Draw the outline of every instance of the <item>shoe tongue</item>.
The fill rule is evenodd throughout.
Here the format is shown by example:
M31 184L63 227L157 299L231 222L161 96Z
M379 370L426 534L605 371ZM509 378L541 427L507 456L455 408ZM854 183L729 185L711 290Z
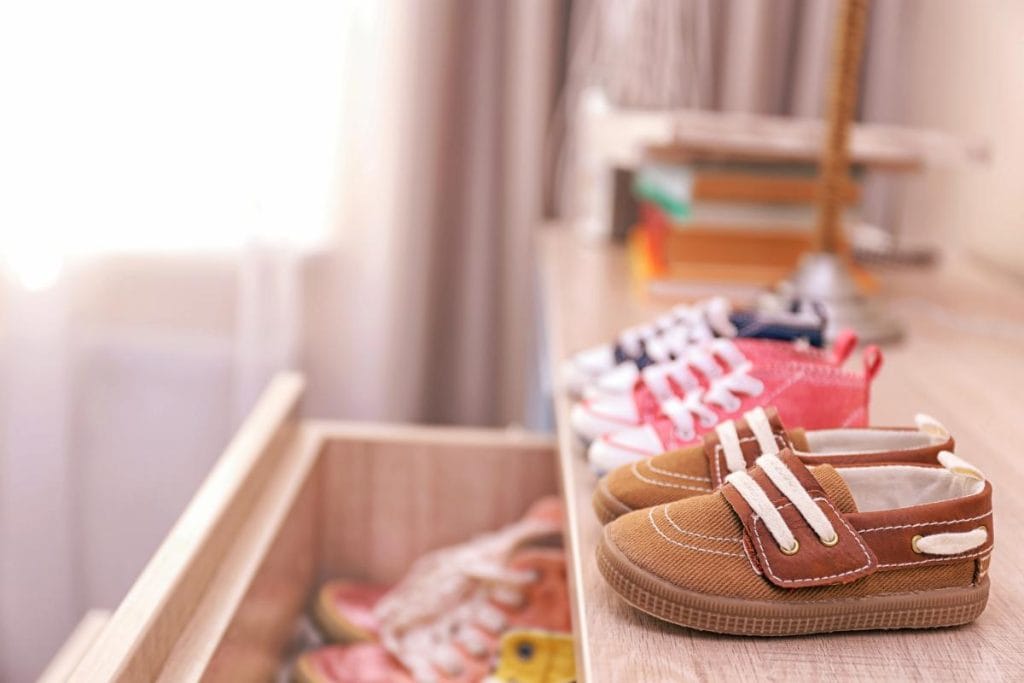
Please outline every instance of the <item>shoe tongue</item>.
M827 464L809 468L810 472L819 483L827 496L839 511L845 514L858 512L856 503L850 490L843 478L832 466Z

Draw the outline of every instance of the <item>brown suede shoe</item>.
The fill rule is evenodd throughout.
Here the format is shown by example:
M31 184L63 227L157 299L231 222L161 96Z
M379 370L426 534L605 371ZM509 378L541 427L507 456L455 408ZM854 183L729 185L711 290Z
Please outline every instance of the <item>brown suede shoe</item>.
M647 460L622 466L600 480L593 495L593 508L604 525L629 512L711 492L719 487L731 471L747 469L762 454L789 447L806 465L827 464L838 466L862 464L902 463L935 464L941 451L953 451L954 443L948 432L936 421L925 416L917 416L918 428L846 428L808 431L784 428L775 409L770 408L752 410L741 420L723 423L705 436L702 444L666 453Z
M991 487L977 470L950 452L939 454L941 466L874 465L834 468L826 464L809 469L787 449L778 454L761 456L749 471L732 473L718 492L630 513L607 526L598 549L598 566L615 591L630 604L658 618L691 628L740 635L788 635L849 630L939 627L971 622L985 609L989 586L987 573L993 541Z

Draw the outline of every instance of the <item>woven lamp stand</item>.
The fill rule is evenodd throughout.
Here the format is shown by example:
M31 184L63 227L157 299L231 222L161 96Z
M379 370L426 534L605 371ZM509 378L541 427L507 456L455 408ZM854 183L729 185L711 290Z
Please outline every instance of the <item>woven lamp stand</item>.
M885 314L877 302L861 294L855 282L846 258L839 251L843 202L842 187L849 174L849 131L857 99L859 69L864 39L868 0L843 0L839 7L832 71L827 106L827 122L821 161L816 250L803 256L796 270L784 287L798 297L819 302L828 310L831 330L854 329L862 341L880 342L896 340L902 336L902 328Z

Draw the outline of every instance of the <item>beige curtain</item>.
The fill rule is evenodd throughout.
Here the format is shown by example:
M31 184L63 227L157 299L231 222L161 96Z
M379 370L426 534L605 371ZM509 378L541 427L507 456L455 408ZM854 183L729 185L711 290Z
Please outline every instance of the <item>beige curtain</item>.
M625 107L656 108L686 107L796 116L819 116L822 110L824 86L831 55L830 51L837 0L573 0L572 9L570 93L586 84L600 84L614 104ZM872 3L862 101L876 101L873 113L880 113L879 94L884 93L891 109L894 75L892 58L901 54L898 39L906 14L904 0Z
M542 155L557 79L562 5L539 0L521 2L444 0L430 3L406 2L388 15L383 37L390 49L376 67L383 90L374 101L355 101L355 136L372 136L371 146L353 140L338 221L341 248L309 269L306 284L304 365L310 372L309 412L382 419L481 424L520 422L537 413L532 236L541 219Z
M203 143L196 145L182 119L156 106L126 115L104 88L89 88L88 119L74 107L54 108L54 130L81 130L81 140L100 140L95 128L119 115L161 139L189 139L193 156L178 154L178 145L147 147L129 177L151 193L155 207L172 207L218 231L225 216L237 218L247 243L210 252L122 249L69 260L53 284L36 292L0 276L0 573L0 680L33 680L88 607L115 607L181 511L271 374L297 368L308 376L307 414L332 418L500 424L539 420L531 237L540 219L541 154L556 85L562 5L544 0L394 0L389 2L243 9L258 16L223 35L210 29L208 5L175 5L173 31L161 21L143 25L106 4L94 30L114 26L112 41L144 29L175 45L205 40L200 71L237 75L250 85L254 108L276 106L273 116L238 116L238 89L192 87L193 76L164 50L131 44L139 59L159 63L146 87L181 106ZM79 179L55 170L89 166L91 159L53 144L53 162L34 191L51 200L81 191ZM334 209L329 239L309 244L280 238L313 228L305 180L311 177L329 188ZM78 235L105 220L124 188L101 186L73 213ZM153 181L169 165L186 180L198 175L218 181L208 189ZM61 51L63 36L38 35L24 42L31 49ZM308 101L332 103L340 97L337 132ZM137 234L158 233L163 210L137 216ZM337 143L337 168L311 174L309 166ZM38 87L13 98L28 121ZM31 184L35 177L4 159L0 171ZM96 61L108 52L90 50L99 42L92 33L83 38L83 54ZM139 149L113 129L110 148ZM218 212L210 218L196 203L206 192ZM232 5L213 18L234 27ZM28 35L39 27L12 25L11 32ZM281 60L282 45L303 59ZM341 59L337 69L318 69L319 63ZM67 97L80 97L81 86L68 88Z

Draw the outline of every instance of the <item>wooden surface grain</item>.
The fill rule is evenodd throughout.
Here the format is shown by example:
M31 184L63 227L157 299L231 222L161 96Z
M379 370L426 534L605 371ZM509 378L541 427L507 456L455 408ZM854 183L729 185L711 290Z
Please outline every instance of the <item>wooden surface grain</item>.
M87 611L38 679L36 683L65 683L78 664L106 625L111 615L108 610L98 609L92 609Z
M319 521L322 491L316 476L322 445L320 433L302 420L282 454L273 473L232 539L206 591L196 602L194 614L180 632L156 679L162 683L204 680L208 683L229 683L271 680L277 673L282 653L294 634L296 622L304 610L319 569Z
M929 271L883 273L890 309L907 325L905 342L885 349L885 363L872 391L872 424L881 425L911 424L915 413L925 412L941 420L954 434L959 454L982 469L994 484L996 542L991 571L992 590L987 609L975 623L964 627L929 631L870 632L773 639L716 636L662 623L625 605L602 580L593 557L600 528L589 503L595 480L584 461L582 448L568 424L569 399L556 389L555 403L562 474L570 527L569 545L580 680L595 682L756 679L765 680L1024 680L1024 546L1019 541L1024 523L1024 400L1024 286L961 258L950 258L942 267ZM654 299L635 289L628 276L625 252L619 247L581 243L570 231L547 228L540 237L546 328L552 372L569 353L609 340L621 327L651 318L675 302Z
M557 493L558 483L554 442L550 437L514 431L389 425L363 426L321 422L323 507L320 517L321 577L390 583L402 578L416 559L433 549L449 546L497 529L519 519L534 500Z
M424 551L462 541L518 519L534 500L557 492L556 452L551 437L518 431L353 423L291 419L304 382L297 376L286 376L275 381L139 580L104 626L75 636L54 662L49 680L64 680L89 681L219 681L238 683L272 680L286 663L300 617L320 580L339 577L382 583L397 580Z

